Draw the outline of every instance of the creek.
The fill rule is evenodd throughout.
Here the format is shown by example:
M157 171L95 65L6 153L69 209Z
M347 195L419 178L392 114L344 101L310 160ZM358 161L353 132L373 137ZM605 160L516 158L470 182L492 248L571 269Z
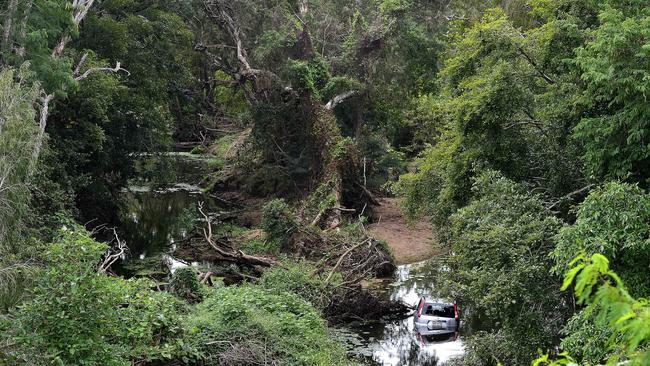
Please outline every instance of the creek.
M428 366L441 365L453 358L464 355L463 335L470 333L469 326L462 321L459 331L435 336L421 336L415 329L412 315L402 319L384 319L377 322L353 322L344 328L357 335L354 347L349 348L351 353L370 364L381 365L424 365ZM367 286L389 300L400 300L414 308L417 304L421 295L426 294L436 298L436 280L439 276L444 275L444 267L436 258L418 263L398 266L394 278L375 280Z
M121 207L121 231L130 249L130 255L116 270L126 275L152 275L164 282L168 279L168 274L178 267L190 265L210 266L209 263L187 263L173 256L177 243L185 239L194 222L198 217L197 204L202 201L212 213L224 210L214 198L204 193L197 185L208 168L210 161L187 153L172 153L167 156L176 181L156 190L145 184L134 184L122 192ZM351 355L367 364L382 365L440 365L452 358L462 355L464 351L463 336L469 332L469 327L462 325L458 332L435 337L425 337L418 335L414 328L413 316L402 319L386 319L375 322L352 322L334 331L335 335L345 343ZM399 266L393 278L372 281L368 286L385 298L393 300L401 300L412 306L416 305L421 294L436 295L435 280L445 273L439 262L433 259L425 262Z

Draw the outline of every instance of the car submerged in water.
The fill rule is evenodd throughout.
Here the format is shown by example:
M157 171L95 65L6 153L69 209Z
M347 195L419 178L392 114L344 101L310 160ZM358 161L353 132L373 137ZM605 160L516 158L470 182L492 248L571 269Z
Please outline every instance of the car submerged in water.
M457 303L431 298L424 296L420 298L414 318L415 327L419 337L420 336L433 339L439 339L439 341L450 340L456 340L460 324L460 318Z

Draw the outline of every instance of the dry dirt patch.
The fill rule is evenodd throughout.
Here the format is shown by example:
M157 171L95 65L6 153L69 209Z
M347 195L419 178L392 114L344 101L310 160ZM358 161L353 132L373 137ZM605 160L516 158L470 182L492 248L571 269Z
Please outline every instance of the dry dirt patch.
M408 264L428 259L439 253L434 244L436 240L430 223L425 219L409 225L403 217L400 207L401 199L397 198L384 198L380 200L381 206L375 208L374 216L379 220L368 227L370 234L376 238L387 242L391 248L398 264Z

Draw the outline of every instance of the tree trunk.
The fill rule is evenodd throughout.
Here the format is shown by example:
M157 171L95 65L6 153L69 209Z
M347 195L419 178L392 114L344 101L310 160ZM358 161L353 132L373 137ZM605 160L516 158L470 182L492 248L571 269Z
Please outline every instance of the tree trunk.
M10 50L11 48L10 40L13 29L13 25L14 19L17 9L18 4L18 0L10 0L8 6L3 29L2 50L6 52Z

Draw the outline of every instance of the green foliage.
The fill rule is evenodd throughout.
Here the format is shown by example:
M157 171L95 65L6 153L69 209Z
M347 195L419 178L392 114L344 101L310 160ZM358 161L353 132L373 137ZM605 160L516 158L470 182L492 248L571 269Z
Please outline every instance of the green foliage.
M30 86L27 80L29 78L28 65L23 65L20 70L5 69L0 71L0 312L4 312L17 303L21 299L28 275L27 259L32 255L32 251L37 252L25 238L28 221L30 194L28 178L28 172L34 146L36 129L34 105L38 95L38 87L34 85Z
M266 362L285 365L344 365L349 364L342 346L328 338L324 322L314 308L295 294L290 293L269 291L257 286L247 286L219 288L198 307L187 319L195 344L202 348L204 354L203 365L239 365L245 363L261 363Z
M579 304L586 305L585 312L589 314L595 314L597 321L608 326L615 335L607 339L607 346L606 365L617 365L622 362L631 365L647 365L650 361L650 352L647 347L650 337L649 329L650 321L650 307L646 298L636 299L630 295L620 277L610 268L608 259L601 254L595 254L588 256L581 254L571 262L570 269L566 272L562 289L565 290L572 287ZM570 361L570 357L566 356L555 362L548 362L548 356L544 356L536 361L535 365L563 365ZM568 353L572 353L572 349L567 349ZM582 348L577 351L582 353Z
M196 155L204 154L207 150L207 148L203 145L197 145L192 149L190 153Z
M34 144L34 135L36 131L35 116L33 105L36 101L38 90L37 86L29 86L27 82L28 74L27 69L29 65L25 65L18 71L7 69L0 71L0 236L0 251L8 255L10 250L15 253L18 246L18 236L23 224L22 220L27 211L29 196L27 183L28 169Z
M589 255L601 253L611 259L611 267L620 274L636 296L647 296L650 292L650 283L647 272L650 261L646 254L650 246L650 195L635 185L614 182L595 189L578 208L576 221L574 225L564 227L557 236L557 246L552 254L556 262L555 271L560 274L567 270L572 259L581 253Z
M127 281L98 272L97 263L108 246L91 239L83 229L76 228L70 229L64 227L46 254L47 267L39 273L31 298L11 314L13 320L12 329L1 332L4 337L11 337L13 345L1 354L2 360L9 364L24 364L43 365L47 364L104 365L129 365L135 360L152 362L192 357L197 355L183 340L184 330L179 316L180 306L169 294L151 291L152 283L141 280L131 280Z
M311 61L291 60L288 61L288 72L290 76L289 78L292 82L292 86L298 91L303 94L307 94L311 95L317 99L321 99L321 90L327 86L331 77L330 72L330 67L325 59L318 57Z
M284 248L292 235L298 230L299 224L296 220L288 204L283 199L274 199L265 204L262 210L263 215L261 225L262 229L268 234L267 240L277 243L277 247Z
M451 293L473 316L481 319L485 329L495 331L492 336L486 337L481 333L471 338L472 349L481 353L471 353L466 360L475 364L494 364L498 360L512 364L524 364L536 354L538 348L547 349L551 347L567 311L561 306L562 300L558 291L559 278L548 275L553 262L547 256L553 245L552 239L559 227L559 222L546 210L537 197L527 194L522 187L492 171L485 171L477 180L473 189L476 199L453 215L448 240L451 246L451 253L447 263L449 270L447 285Z
M595 365L606 359L606 356L611 353L607 345L608 341L613 338L613 331L606 322L599 321L594 313L583 309L572 316L562 330L563 338L561 344L561 348L565 350L570 350L573 357L587 364L591 364Z
M192 267L184 267L176 269L173 274L170 285L170 292L177 297L191 304L201 302L203 298L202 286L198 279L198 272Z
M267 240L262 238L255 238L247 240L243 243L242 248L243 251L249 254L276 254L280 252L282 248L280 242L271 240Z
M306 262L297 262L283 261L283 268L275 268L265 272L260 281L259 285L276 293L293 293L312 305L321 312L329 303L334 293L337 285L342 282L340 274L336 274L328 283L325 282L326 274L325 275L314 266Z
M440 72L441 86L438 95L422 96L415 100L413 122L428 127L416 136L431 145L420 155L418 172L407 174L397 186L397 191L407 196L406 211L412 217L432 215L436 224L444 226L448 217L457 209L467 204L472 197L471 183L475 174L486 168L500 171L505 176L517 182L528 182L553 195L567 192L568 187L576 185L575 180L580 170L576 168L577 155L573 146L567 143L566 123L571 123L573 116L566 94L572 91L573 80L569 74L565 80L555 81L554 64L549 60L549 70L540 70L534 58L560 45L547 42L548 31L532 30L524 35L512 25L511 21L500 9L492 9L478 22L466 28L460 27L453 32L443 68Z
M645 95L650 88L650 49L648 45L650 38L650 16L647 5L627 8L612 0L611 5L605 5L599 15L600 26L594 31L592 41L577 50L576 64L580 67L582 80L585 84L585 90L582 101L598 113L583 119L575 128L576 137L582 140L585 145L584 158L592 175L613 179L630 179L643 182L650 178L650 138L649 132L650 109L646 101Z

